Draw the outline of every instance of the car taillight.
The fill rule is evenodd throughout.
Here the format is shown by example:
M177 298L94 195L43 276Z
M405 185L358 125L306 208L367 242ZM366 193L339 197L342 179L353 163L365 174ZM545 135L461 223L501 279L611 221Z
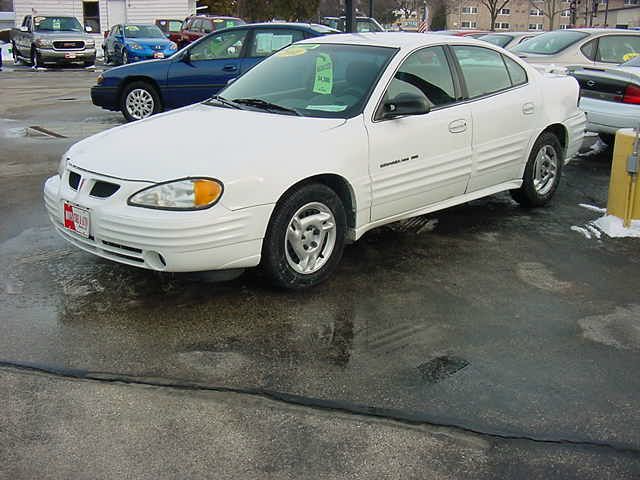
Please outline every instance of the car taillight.
M640 87L635 85L628 85L625 90L622 100L623 103L640 104Z

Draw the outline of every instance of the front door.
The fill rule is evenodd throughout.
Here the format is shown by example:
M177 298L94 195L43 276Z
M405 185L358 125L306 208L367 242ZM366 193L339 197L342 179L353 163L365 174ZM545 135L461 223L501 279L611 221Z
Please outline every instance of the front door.
M370 161L370 172L372 179L372 207L371 220L375 221L413 211L464 193L470 176L472 165L472 153L471 144L473 125L469 106L456 101L460 97L459 88L455 87L448 58L443 47L437 46L423 49L413 53L406 59L396 73L383 98L383 103L408 94L424 96L432 108L428 114L388 119L383 119L380 107L373 122L368 122Z
M236 29L208 37L189 48L188 55L174 61L169 69L166 97L169 105L174 108L199 102L210 97L226 86L229 81L242 73L242 59L247 31L246 29Z

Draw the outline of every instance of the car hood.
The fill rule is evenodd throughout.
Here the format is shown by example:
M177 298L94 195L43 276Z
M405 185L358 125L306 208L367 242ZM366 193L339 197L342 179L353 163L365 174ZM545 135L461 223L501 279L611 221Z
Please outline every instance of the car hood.
M341 119L311 118L232 109L198 104L111 129L83 140L73 146L67 153L70 163L79 168L96 173L121 179L155 182L161 182L191 176L214 176L223 180L237 178L247 174L248 169L268 171L267 160L274 155L284 156L290 154L293 161L300 161L301 152L307 151L318 143L318 134L344 124L347 120Z
M64 38L73 39L80 39L85 40L92 37L86 33L82 32L62 31L37 31L33 33L37 36L54 36L57 38L66 39Z
M171 42L165 38L127 38L126 43L136 43L143 46L148 46L148 47L156 45L168 46Z

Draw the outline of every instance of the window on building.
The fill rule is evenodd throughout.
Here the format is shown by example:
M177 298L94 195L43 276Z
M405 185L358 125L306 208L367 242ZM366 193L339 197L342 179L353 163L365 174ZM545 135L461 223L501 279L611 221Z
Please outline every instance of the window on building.
M543 30L543 24L539 23L540 24L529 24L528 27L529 30Z
M503 8L497 13L500 15L510 15L510 9L508 8Z
M561 18L562 17L570 17L571 12L569 11L571 10L565 10L560 13Z
M534 8L529 11L529 15L532 16L542 16L544 15L542 11L542 10Z
M477 22L463 21L461 23L461 28L464 29L470 29L477 28Z
M91 27L93 33L100 33L100 23L99 2L97 1L83 1L83 19L85 27Z
M638 5L640 4L640 0L624 0L624 5Z
M494 23L494 29L507 30L510 28L510 24L509 23L501 22L498 22Z
M462 7L462 13L465 14L477 14L478 12L478 7L466 6L467 7Z
M566 24L561 24L560 26L559 24L559 29L566 29L570 28L570 25Z

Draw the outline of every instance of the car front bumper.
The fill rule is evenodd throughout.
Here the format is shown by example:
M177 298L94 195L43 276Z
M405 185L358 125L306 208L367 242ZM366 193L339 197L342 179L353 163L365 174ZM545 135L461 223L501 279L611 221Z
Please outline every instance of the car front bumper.
M87 172L70 166L61 177L57 175L49 178L44 184L44 200L47 212L57 232L66 240L80 249L120 263L159 271L180 272L238 269L256 266L260 262L262 243L273 205L264 205L233 211L227 209L220 203L206 210L182 212L151 209L130 206L126 203L129 196L150 184L146 182L120 180ZM64 227L64 202L88 209L90 217L88 238ZM96 182L116 183L121 188L108 198L100 198L89 195ZM82 175L77 191L69 185L69 171Z
M38 48L37 51L40 57L41 63L54 63L58 64L67 63L83 63L88 62L95 63L96 55L96 48L89 48L82 50L61 51L52 49Z
M163 51L141 50L135 50L127 49L127 53L129 62L135 62L148 60L159 59L164 59L169 57L174 54L178 50L168 51ZM164 55L160 57L154 56L156 54L161 54Z
M634 128L638 126L638 122L640 118L640 105L614 102L585 97L581 97L579 106L587 114L587 130L599 133L614 134L619 128Z
M91 88L91 98L93 104L102 108L115 111L119 110L118 93L118 86L111 87L107 87L96 85Z

